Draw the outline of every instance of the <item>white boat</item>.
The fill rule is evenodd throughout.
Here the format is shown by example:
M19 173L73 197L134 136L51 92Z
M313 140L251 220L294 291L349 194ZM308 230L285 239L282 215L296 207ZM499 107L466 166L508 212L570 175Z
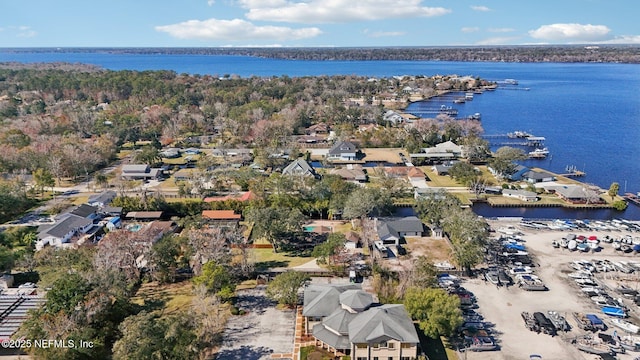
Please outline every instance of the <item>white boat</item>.
M564 238L560 240L559 241L559 246L563 248L567 248L568 246L569 240L568 240Z
M634 324L630 322L617 318L611 318L613 319L609 319L609 321L612 325L625 331L628 333L633 334L637 334L640 330L640 326Z
M509 272L510 272L511 275L528 274L532 274L533 273L533 269L531 267L527 266L518 266L520 267L515 267L511 268Z
M576 250L578 245L576 241L574 240L570 240L568 243L567 248L572 251Z
M591 278L592 274L591 272L584 270L580 270L568 274L567 276L574 279L586 279Z

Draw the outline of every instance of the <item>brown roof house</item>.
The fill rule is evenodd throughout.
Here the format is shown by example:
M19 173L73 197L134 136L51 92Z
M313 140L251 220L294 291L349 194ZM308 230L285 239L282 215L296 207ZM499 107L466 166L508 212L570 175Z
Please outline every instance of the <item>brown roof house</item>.
M362 290L360 286L356 284L348 285L309 285L304 292L303 309L304 325L303 330L306 334L310 334L316 339L316 343L338 356L347 355L354 359L416 359L419 339L413 323L402 304L388 304L384 305L375 303L372 295Z
M238 226L239 222L241 219L241 214L237 214L232 210L204 210L202 213L202 219L211 224L215 224L221 226L226 226L233 227Z

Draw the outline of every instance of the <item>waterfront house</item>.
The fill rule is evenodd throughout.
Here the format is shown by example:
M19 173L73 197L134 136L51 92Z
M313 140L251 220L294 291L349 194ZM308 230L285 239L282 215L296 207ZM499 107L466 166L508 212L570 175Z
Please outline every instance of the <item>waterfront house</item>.
M434 165L432 169L436 174L440 176L444 176L449 175L449 171L451 168L457 161L446 161L442 163Z
M161 168L152 168L148 165L142 164L126 164L122 166L121 178L128 180L145 180L156 179L160 176L161 172Z
M411 158L424 159L431 163L457 159L463 156L463 148L459 146L451 141L447 141L436 145L430 148L423 148L420 153L409 154Z
M392 110L387 110L383 115L383 121L391 123L395 125L403 122L405 120L404 119L401 114L398 113Z
M299 158L294 161L285 167L282 171L282 175L295 176L301 176L305 177L307 176L317 178L321 177L316 172L312 165L302 158Z
M424 226L420 219L415 216L410 216L398 219L375 219L375 225L379 239L384 244L391 244L398 245L400 244L400 240L406 237L419 237L424 235Z
M583 204L588 203L590 199L589 195L583 186L579 185L569 185L555 185L545 186L544 189L549 192L554 193L559 197L565 201L569 202L573 204ZM595 203L592 199L590 203Z
M531 170L523 174L522 179L530 183L534 183L547 182L555 181L556 179L554 175L547 172L541 171Z
M350 161L358 159L358 150L356 146L352 143L348 141L338 141L330 148L327 154L327 159L334 161Z
M310 331L316 341L316 345L323 348L337 356L347 355L354 359L416 359L419 340L413 323L402 304L381 305L374 302L373 296L363 291L359 285L350 284L348 285L311 285L305 289L303 303L304 334L308 335Z
M523 190L502 189L502 195L505 197L509 197L518 199L522 201L529 202L533 202L537 201L537 194L534 192Z
M511 173L511 174L507 175L506 178L511 181L518 181L522 180L524 174L531 170L530 169L522 165L517 165Z

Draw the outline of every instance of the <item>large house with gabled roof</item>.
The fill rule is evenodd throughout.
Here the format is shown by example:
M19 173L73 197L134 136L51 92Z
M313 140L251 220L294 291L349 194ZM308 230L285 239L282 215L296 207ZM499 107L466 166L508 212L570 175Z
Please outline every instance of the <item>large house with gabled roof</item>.
M282 175L297 176L306 176L318 178L320 177L312 166L306 160L302 158L298 158L288 165L282 170Z
M348 141L337 141L329 150L327 156L327 160L348 161L357 160L358 156L358 150L355 144Z
M375 303L373 296L362 290L358 284L330 285L310 285L305 289L302 315L304 319L303 333L312 335L316 341L316 345L326 349L336 355L347 355L354 359L360 360L369 359L395 359L402 360L417 359L419 339L414 325L402 304L389 304L383 305Z

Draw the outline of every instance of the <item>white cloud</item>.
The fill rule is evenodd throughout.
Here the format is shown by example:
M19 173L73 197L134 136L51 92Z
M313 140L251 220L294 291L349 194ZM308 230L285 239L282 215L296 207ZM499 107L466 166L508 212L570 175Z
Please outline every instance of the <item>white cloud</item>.
M601 43L612 44L640 44L640 35L620 35L622 36L617 36L612 39L604 41Z
M298 1L276 0L238 0L242 7L248 10L246 17L251 20L287 22L296 23L339 23L355 21L365 21L394 18L407 18L440 16L450 13L451 10L440 7L427 7L421 6L422 0L361 0L357 1L349 0L304 0Z
M475 11L486 12L487 12L491 11L491 9L485 6L471 6L471 9Z
M227 20L209 19L204 21L196 20L191 20L180 23L154 27L158 31L165 32L176 38L185 39L222 40L234 41L257 40L293 40L309 38L317 36L323 32L319 29L314 27L296 29L287 27L273 26L257 26L247 21L240 19Z
M208 0L207 2L208 6L213 6L215 4L215 0Z
M30 26L26 26L22 25L24 26L19 26L14 28L18 31L16 36L22 38L29 38L34 37L38 34L37 33L34 29L33 31Z
M402 36L406 35L406 32L398 31L386 31L388 32L381 31L377 31L375 32L367 33L367 36L374 38L385 37L391 37Z
M517 37L491 37L493 38L488 38L477 42L474 44L479 45L506 45L516 43L519 38Z
M515 29L511 28L491 28L487 29L488 32L497 33L502 33L511 32L515 31Z
M606 26L602 25L581 24L571 23L565 24L559 23L557 24L543 25L537 29L529 31L529 34L532 38L550 41L598 41L606 39L607 36L611 30Z
M480 28L478 27L463 27L462 29L461 27L461 32L466 33L471 33L480 31Z

